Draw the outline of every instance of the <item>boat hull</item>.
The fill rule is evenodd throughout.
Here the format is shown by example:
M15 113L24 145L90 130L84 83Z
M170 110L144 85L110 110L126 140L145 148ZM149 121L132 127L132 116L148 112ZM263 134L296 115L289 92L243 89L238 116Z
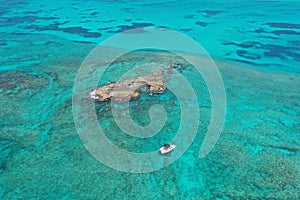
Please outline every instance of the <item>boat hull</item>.
M160 154L162 154L163 155L168 153L172 151L177 147L175 146L177 145L171 144L169 148L165 149L165 147L161 147L159 150Z

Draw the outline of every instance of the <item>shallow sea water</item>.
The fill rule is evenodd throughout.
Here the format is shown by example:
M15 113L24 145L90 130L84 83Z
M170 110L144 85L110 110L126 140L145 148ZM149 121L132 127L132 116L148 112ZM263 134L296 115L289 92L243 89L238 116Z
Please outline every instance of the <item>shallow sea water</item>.
M203 199L299 199L300 183L300 129L300 97L299 93L300 83L299 13L300 9L300 1L232 1L220 3L219 1L135 1L63 1L54 3L50 1L13 1L1 1L0 12L0 94L1 98L0 127L0 199ZM214 60L220 71L224 82L227 99L227 112L223 132L217 144L209 155L202 159L198 158L198 152L208 127L211 113L211 105L208 90L200 75L195 75L193 66L169 53L156 51L136 51L117 60L111 65L112 70L105 73L99 84L118 80L124 71L137 64L142 64L152 61L168 64L175 61L184 64L185 68L177 69L192 85L198 97L201 117L197 135L189 149L176 161L167 167L150 173L126 173L109 168L97 160L87 151L78 135L74 124L72 112L72 95L74 80L81 64L88 54L98 43L117 33L134 28L143 28L149 26L165 27L179 31L193 38L203 46ZM164 94L151 96L143 94L141 98L130 102L130 113L137 124L145 125L150 122L148 111L149 107L157 103L163 105L168 112L168 118L164 127L158 135L147 139L129 137L117 127L110 111L104 110L110 104L95 102L98 120L108 138L116 145L129 151L140 152L148 152L159 148L161 144L172 139L179 125L179 105L173 93L168 90Z

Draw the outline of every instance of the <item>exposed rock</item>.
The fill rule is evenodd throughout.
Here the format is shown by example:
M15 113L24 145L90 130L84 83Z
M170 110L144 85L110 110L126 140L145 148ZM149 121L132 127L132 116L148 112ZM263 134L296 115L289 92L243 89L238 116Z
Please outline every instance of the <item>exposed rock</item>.
M127 80L126 80L122 82L113 83L109 83L105 85L90 93L91 98L96 99L102 101L107 101L111 99L118 101L122 101L134 99L139 98L140 94L140 90L144 88L148 88L151 93L162 93L165 91L166 87L163 80L162 72L153 72L152 74L144 76L141 76L135 79Z

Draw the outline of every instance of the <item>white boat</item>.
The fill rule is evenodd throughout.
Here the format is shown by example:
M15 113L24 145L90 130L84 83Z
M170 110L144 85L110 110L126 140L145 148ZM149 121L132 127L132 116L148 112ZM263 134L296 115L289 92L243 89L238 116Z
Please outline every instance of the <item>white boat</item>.
M171 144L164 144L164 146L159 149L159 152L163 155L168 153L174 150L176 146L177 145Z

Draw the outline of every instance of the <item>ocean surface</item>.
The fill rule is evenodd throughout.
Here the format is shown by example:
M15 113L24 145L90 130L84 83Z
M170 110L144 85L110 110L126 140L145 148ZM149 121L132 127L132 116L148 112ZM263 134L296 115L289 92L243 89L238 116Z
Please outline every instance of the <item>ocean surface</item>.
M84 1L72 0L55 1L45 0L0 0L0 192L0 199L156 199L215 199L222 200L245 199L300 199L300 14L300 0L241 0L219 1L190 0L184 1L162 0L88 0ZM145 173L133 173L112 168L101 162L88 151L78 132L72 104L74 97L74 84L78 71L92 50L99 44L109 38L127 31L137 37L151 27L177 31L193 39L204 48L217 66L222 78L226 94L227 107L223 130L217 143L209 154L203 158L199 158L198 153L210 123L212 104L206 81L187 60L167 51L142 49L123 55L109 64L98 85L120 80L125 73L138 65L146 65L153 62L165 65L176 64L175 71L189 82L198 100L196 104L192 101L185 103L190 110L189 118L193 119L197 106L200 111L199 125L191 145L173 162L160 169ZM184 104L168 87L164 94L149 95L143 92L140 98L128 103L132 120L139 126L147 126L151 121L148 113L151 106L160 104L168 114L163 127L154 137L142 138L128 136L116 123L109 102L94 101L87 96L91 90L86 91L86 101L93 103L98 123L111 143L126 151L140 153L155 152L165 143L172 141L181 125L180 107ZM112 48L102 52L98 57L102 62L95 63L90 74L94 75L107 64L106 59L119 49ZM159 159L172 160L179 150L181 143L177 141L178 148L168 156ZM179 82L175 75L165 81L176 86ZM191 52L182 52L191 58L195 55ZM113 162L122 163L111 156Z

